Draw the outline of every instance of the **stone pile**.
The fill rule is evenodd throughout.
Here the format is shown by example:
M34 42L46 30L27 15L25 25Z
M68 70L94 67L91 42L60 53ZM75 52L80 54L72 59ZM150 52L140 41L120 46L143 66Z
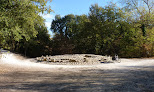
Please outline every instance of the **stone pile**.
M47 56L49 55L38 57L36 58L37 62L47 62L53 64L90 64L105 63L109 63L113 62L112 59L112 57L108 56L95 55L91 54L78 54L66 55L68 54L64 55L51 56Z

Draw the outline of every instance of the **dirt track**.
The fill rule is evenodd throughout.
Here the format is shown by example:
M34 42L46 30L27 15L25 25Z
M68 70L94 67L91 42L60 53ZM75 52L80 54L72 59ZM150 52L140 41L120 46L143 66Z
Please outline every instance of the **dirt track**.
M23 63L22 65L14 63L8 62L6 63L3 61L0 62L0 92L154 92L154 59L123 59L121 63L104 64L91 66L60 66L52 65L48 66L40 64L39 64L38 68L34 63L29 63L29 66L25 64L28 62Z

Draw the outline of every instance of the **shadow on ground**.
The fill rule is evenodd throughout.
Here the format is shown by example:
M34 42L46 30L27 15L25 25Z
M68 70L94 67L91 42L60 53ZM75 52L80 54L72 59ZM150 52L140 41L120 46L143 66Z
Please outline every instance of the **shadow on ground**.
M154 92L154 70L153 66L149 67L139 67L129 66L128 69L122 70L103 70L99 69L87 70L82 70L79 72L72 72L72 71L57 73L53 72L35 71L21 71L11 72L3 74L0 75L0 91L11 92L11 91L16 92Z

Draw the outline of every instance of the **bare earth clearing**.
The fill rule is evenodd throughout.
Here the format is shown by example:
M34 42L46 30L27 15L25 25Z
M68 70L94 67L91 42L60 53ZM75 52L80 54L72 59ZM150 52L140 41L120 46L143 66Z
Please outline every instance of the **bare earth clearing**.
M154 92L154 59L123 59L122 58L121 63L112 63L100 64L102 63L91 65L51 65L32 62L29 61L32 59L25 59L15 55L11 55L6 58L1 59L0 62L0 92Z

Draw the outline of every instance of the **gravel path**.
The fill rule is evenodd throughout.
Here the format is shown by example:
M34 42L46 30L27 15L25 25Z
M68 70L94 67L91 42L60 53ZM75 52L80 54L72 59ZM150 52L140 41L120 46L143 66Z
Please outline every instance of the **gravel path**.
M51 65L32 62L30 62L30 59L25 59L19 56L14 55L12 56L8 56L8 58L1 59L0 62L0 92L154 92L154 59L122 59L121 63L109 63L105 64L85 65Z

